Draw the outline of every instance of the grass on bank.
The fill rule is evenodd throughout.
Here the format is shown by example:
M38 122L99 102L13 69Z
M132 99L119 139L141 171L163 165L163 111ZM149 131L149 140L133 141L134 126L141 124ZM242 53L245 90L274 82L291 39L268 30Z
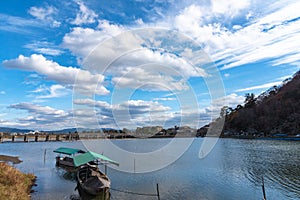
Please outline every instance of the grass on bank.
M30 194L31 188L35 181L36 177L32 174L25 174L5 163L0 163L0 195L1 199L14 200L30 200Z

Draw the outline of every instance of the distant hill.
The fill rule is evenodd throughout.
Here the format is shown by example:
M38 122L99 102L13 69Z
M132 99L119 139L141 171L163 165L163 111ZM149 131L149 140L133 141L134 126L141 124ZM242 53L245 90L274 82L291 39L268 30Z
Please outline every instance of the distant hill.
M29 132L34 130L26 129L20 129L14 128L4 127L0 127L0 132L9 133L17 132L18 133L24 133Z
M116 129L110 128L104 128L100 130L101 129L95 129L77 128L67 128L69 129L53 130L41 130L41 132L54 133L62 133L60 134L72 133L76 132L76 131L80 133L80 132L84 132L84 131L88 132L92 132L103 131L112 131ZM35 130L25 129L12 128L6 127L0 127L0 132L7 133L25 133L34 131Z
M79 128L69 128L67 129L58 130L50 131L45 131L43 132L58 133L69 133L80 132L78 133L85 132L96 132L103 131L116 130L111 128L95 129Z
M259 135L268 136L282 133L290 135L300 134L300 70L293 77L284 81L281 86L274 86L256 98L253 94L245 94L245 103L243 106L239 105L235 108L225 108L226 112L225 124L223 134L228 135L242 134L251 135Z

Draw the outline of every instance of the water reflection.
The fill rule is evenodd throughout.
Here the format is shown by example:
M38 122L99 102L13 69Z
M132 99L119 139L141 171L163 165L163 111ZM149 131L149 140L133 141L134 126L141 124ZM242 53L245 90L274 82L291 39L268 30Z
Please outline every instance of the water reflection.
M152 173L134 174L120 172L110 168L109 167L107 173L112 182L111 188L143 193L155 193L156 189L156 183L159 183L161 199L175 200L176 199L204 199L211 200L242 199L247 200L258 199L262 199L261 181L261 177L264 176L267 198L270 199L300 199L300 150L298 141L243 140L225 139L220 139L211 153L204 159L198 159L199 148L203 140L200 138L195 140L193 144L181 158L169 166L161 170ZM32 200L75 199L79 197L76 188L75 175L55 166L55 158L56 154L51 151L61 146L66 146L76 148L85 149L81 142L48 142L38 142L36 143L6 143L0 144L0 150L1 154L18 156L24 161L14 166L24 172L29 173L34 173L37 177L37 185L33 188L36 192L32 194ZM140 152L144 152L155 143L166 144L168 140L152 139L145 140L118 140L119 146L131 146L135 148ZM152 197L136 196L125 194L111 190L111 199L118 200L145 199L155 199ZM44 155L45 149L47 153Z
M69 171L60 167L57 167L56 165L56 172L59 177L65 180L70 181L76 183L76 174L74 170L73 171Z
M300 198L300 192L299 188L300 182L300 162L299 157L300 151L297 146L297 143L293 142L273 141L270 145L270 141L254 141L252 142L263 147L257 148L247 149L250 151L244 159L248 163L252 163L245 165L248 170L244 170L244 175L252 182L257 185L261 185L261 177L264 177L266 185L272 186L272 188L276 189L281 191L289 197Z

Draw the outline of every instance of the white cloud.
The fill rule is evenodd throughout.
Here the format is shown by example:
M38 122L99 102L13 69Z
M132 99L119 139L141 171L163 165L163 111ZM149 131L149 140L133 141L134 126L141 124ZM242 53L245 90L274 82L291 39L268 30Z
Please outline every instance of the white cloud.
M36 52L40 54L56 56L60 55L64 52L61 50L55 45L49 42L42 41L37 41L24 45L24 47Z
M57 85L52 85L48 88L42 87L37 88L35 91L32 92L39 94L39 93L43 93L35 98L39 99L43 99L56 98L68 95L69 93L70 95L70 90L67 89L61 85L55 84Z
M0 119L0 125L3 127L14 127L25 128L29 128L31 125L32 124L28 122L28 123L23 122L21 123L11 121L7 120L4 120Z
M266 89L270 88L274 86L280 85L282 82L280 81L276 81L278 82L273 82L260 85L254 86L249 87L236 90L236 92L242 92L255 90L260 89Z
M300 50L299 52L291 55L286 56L282 58L279 58L273 61L272 62L273 66L281 65L286 64L290 64L298 66L300 66Z
M4 91L0 91L1 96L2 95L6 94L6 92Z
M234 93L233 93L226 96L213 100L209 106L205 108L205 112L209 115L212 116L212 119L220 116L221 109L225 106L231 107L235 107L240 104L243 104L245 98Z
M190 110L188 109L182 108L176 111L169 107L153 101L133 100L126 101L118 104L110 104L104 101L98 101L91 99L74 99L74 117L82 127L86 122L93 126L100 124L100 127L131 128L135 128L138 126L150 126L159 125L167 128L172 127L175 125L180 126L200 127L210 122L214 118L219 116L221 108L226 105L235 107L238 104L242 104L244 97L233 94L228 95L228 96L218 99L210 106L205 109L199 110L201 109L194 108ZM170 99L158 99L156 100L170 101L177 100L172 98ZM90 120L88 121L82 121L82 118ZM81 117L86 114L88 116ZM93 122L93 125L90 123Z
M48 6L44 8L42 7L31 7L28 12L33 16L42 21L44 21L50 23L52 27L58 27L62 24L61 23L55 20L54 21L53 14L57 13L57 9L51 6Z
M235 0L211 0L212 12L216 14L222 14L226 16L232 17L236 15L242 10L246 8L250 5L250 0L237 1Z
M180 14L176 16L174 21L175 27L178 27L180 31L194 35L195 33L199 31L199 27L203 24L202 20L204 15L201 9L201 7L193 4L188 7L185 8Z
M106 39L110 37L110 35L108 35L104 32L110 32L108 33L112 34L112 32L104 30L105 31L90 29L92 28L87 28L75 27L77 28L73 28L71 32L66 34L63 39L63 43L62 46L69 49L72 53L81 59L84 58L89 55L90 52L98 45ZM120 27L120 33L122 30Z
M253 63L264 60L271 60L278 59L279 62L273 61L274 65L281 64L285 64L289 61L299 63L297 56L292 56L299 53L300 40L299 37L300 28L299 14L295 8L300 6L300 2L275 2L271 6L266 3L258 7L256 2L244 1L238 3L235 1L212 1L211 8L206 5L201 7L196 5L191 5L187 7L175 16L175 20L169 22L169 26L174 28L190 36L198 42L203 45L204 49L211 57L214 61L218 61L223 70L244 65L244 64ZM244 15L249 21L243 26L234 23L232 28L224 23L215 23L216 14L220 14L224 20L231 19L237 15L241 16ZM253 15L255 9L259 9L259 14Z
M25 19L20 17L7 15L5 14L0 14L0 30L7 31L20 34L32 34L32 32L30 29L30 28L35 27L40 27L41 25L41 23L39 23L35 20L29 19Z
M29 58L21 55L16 59L3 61L3 65L8 68L14 68L29 71L33 71L41 75L45 76L47 80L54 81L65 86L66 87L71 88L75 87L77 91L86 94L93 94L104 95L110 93L104 86L100 85L104 79L103 75L99 74L92 74L88 71L76 68L60 66L58 63L48 60L42 55L32 54Z
M276 60L278 59L278 64L285 60L295 60L294 54L300 53L298 46L300 45L300 29L297 27L300 27L300 21L294 21L296 22L291 22L285 25L281 25L272 29L267 32L263 32L260 27L260 26L256 24L243 29L240 33L236 33L234 37L240 35L244 35L245 39L248 38L248 39L256 42L250 43L241 47L243 48L235 48L228 52L223 52L223 55L217 55L221 57L225 57L225 61L230 63L221 69L227 69L240 66L244 64L252 63L266 59L275 60L271 62L273 62L275 66L277 64ZM234 50L237 52L233 57L232 55ZM245 32L248 31L248 33Z
M59 116L63 117L67 115L63 110L58 110L48 106L42 106L30 103L24 102L22 103L14 104L9 106L9 108L19 109L28 111L29 113L33 113L38 115L43 116L49 115L59 117Z
M72 23L73 24L77 25L86 24L94 23L96 21L95 19L99 16L92 10L91 10L85 6L83 2L79 1L77 1L77 5L78 4L80 9L79 13L76 14L76 17Z
M162 97L160 98L156 98L152 99L155 101L175 101L176 99L177 98L166 97Z
M245 96L240 96L234 93L227 95L224 97L217 99L212 103L213 105L218 107L220 108L224 106L234 107L235 106L239 104L242 104L243 103L245 98L243 97Z
M135 20L135 23L140 26L144 25L144 23L142 19L141 18L137 18L139 19Z
M90 99L76 99L72 102L75 104L74 109L76 110L74 113L75 119L79 119L78 123L83 124L80 119L81 114L85 112L83 110L92 108L94 110L92 111L94 118L94 126L99 123L101 126L120 127L118 128L128 127L132 128L143 125L147 125L162 124L168 118L165 116L170 116L169 111L172 109L157 102L150 101L136 100L130 100L117 104L109 104L103 101L97 101ZM84 107L81 106L88 106Z
M55 8L51 7L43 8L31 7L28 12L33 16L37 18L37 19L44 20L50 16L55 12Z
M96 30L89 28L74 28L71 33L65 35L63 46L69 49L73 54L85 59L82 66L87 70L100 73L112 77L112 83L119 88L136 88L143 87L144 89L159 90L185 90L188 88L186 82L190 77L202 77L207 75L205 71L199 67L195 67L190 64L183 58L171 53L165 52L160 50L162 36L158 34L157 38L155 34L157 30L149 29L141 30L125 31L122 27L104 21L99 25L100 30ZM176 44L170 48L178 49L180 45ZM153 45L158 48L153 50ZM180 41L176 40L177 43Z
M0 124L17 127L23 127L32 128L40 130L57 130L65 128L69 128L74 127L74 124L72 120L72 113L70 112L66 112L66 111L47 106L41 106L41 105L24 102L16 104L14 104L9 106L9 108L18 110L22 110L26 112L27 116L21 117L20 117L14 122L7 121L3 123L0 122Z
M123 26L119 25L113 24L106 20L100 20L98 21L98 25L97 27L101 32L103 35L108 36L115 36L126 30Z

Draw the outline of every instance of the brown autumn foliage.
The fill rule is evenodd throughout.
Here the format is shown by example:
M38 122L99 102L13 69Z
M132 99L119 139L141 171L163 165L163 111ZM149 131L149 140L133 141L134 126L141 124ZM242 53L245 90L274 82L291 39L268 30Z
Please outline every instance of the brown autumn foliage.
M258 135L269 136L275 134L282 133L292 135L300 134L300 71L293 75L293 78L285 80L281 87L275 86L273 87L256 98L253 94L246 94L245 97L246 97L244 106L238 105L235 109L227 108L226 120L224 130L224 134L238 134L242 132L246 133L249 135Z
M5 163L0 163L0 195L1 199L12 200L30 200L30 196L29 196L31 189L32 185L33 185L35 180L35 176L32 174L25 174L20 172L20 171Z

